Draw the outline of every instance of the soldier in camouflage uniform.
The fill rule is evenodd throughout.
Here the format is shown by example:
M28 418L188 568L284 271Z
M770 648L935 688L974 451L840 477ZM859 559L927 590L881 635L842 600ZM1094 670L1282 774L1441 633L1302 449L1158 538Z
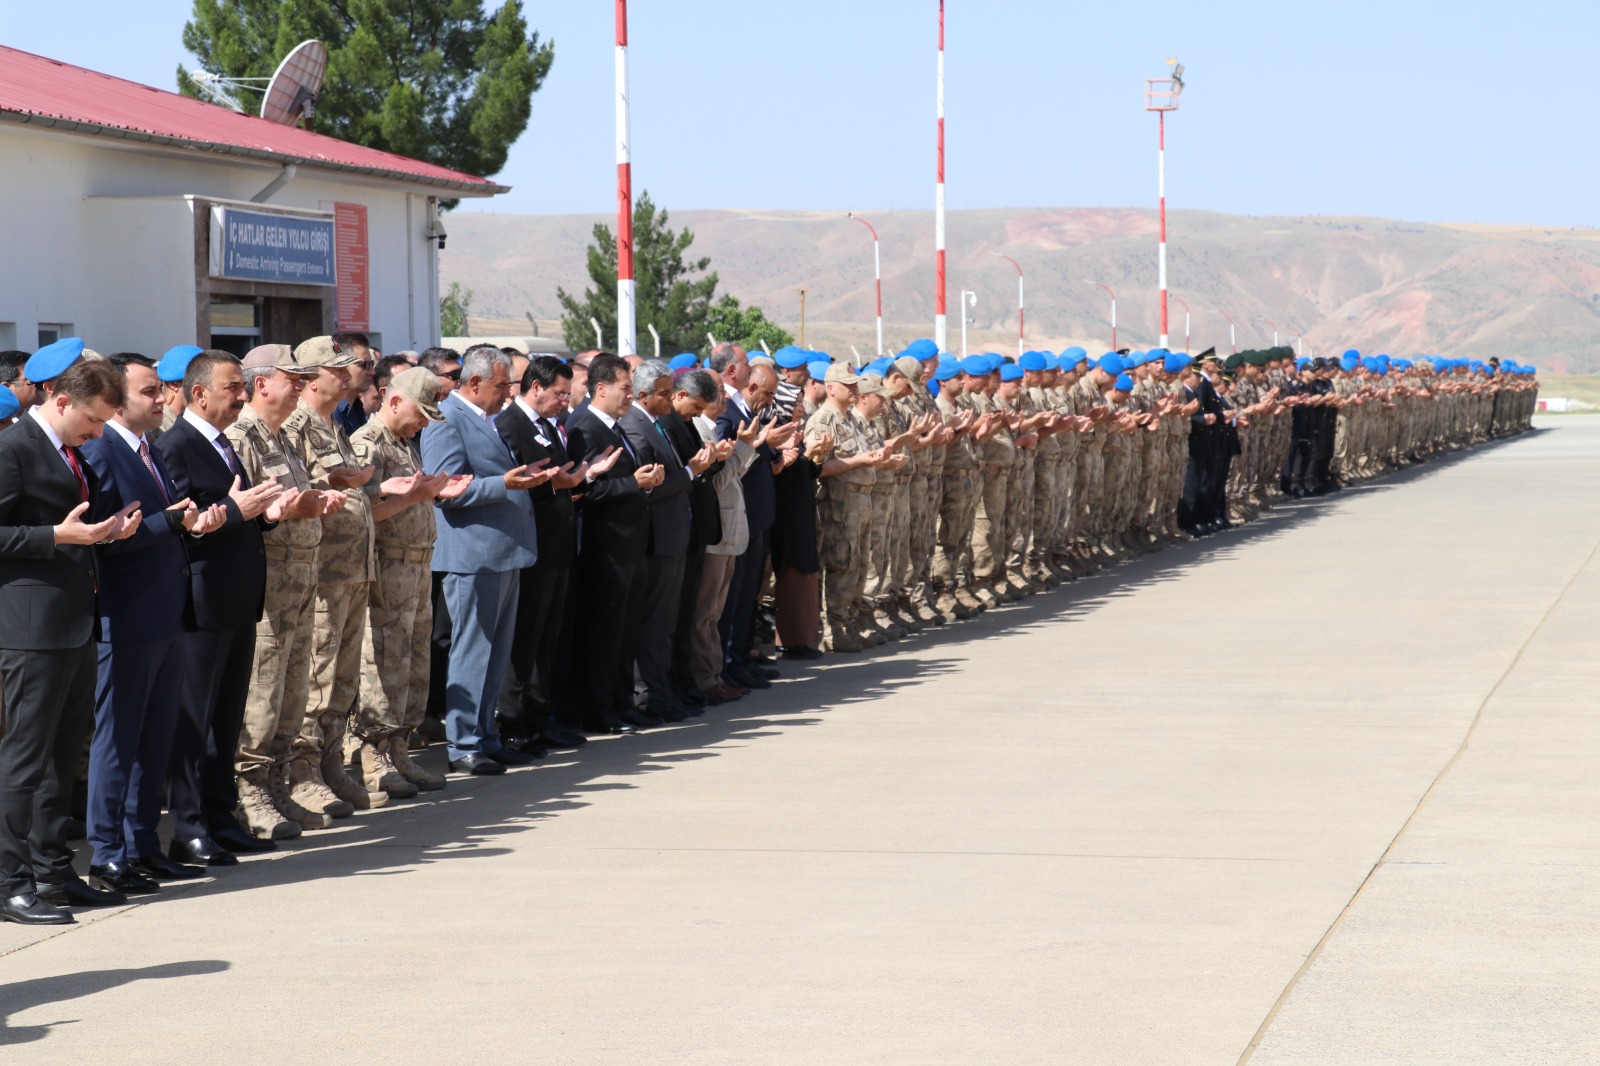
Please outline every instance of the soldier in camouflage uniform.
M970 574L968 558L976 512L977 470L975 442L982 430L965 400L966 375L955 363L940 365L936 375L939 390L935 406L953 437L946 446L938 515L937 544L932 571L937 609L961 618L983 610L985 605L975 598L967 585Z
M964 398L975 416L988 418L992 429L978 444L977 508L972 537L972 570L975 596L992 606L1019 597L1006 583L1006 518L1011 467L1015 458L1015 443L1004 413L992 396L999 368L991 357L969 356L961 362L969 380Z
M342 493L345 506L325 519L319 548L311 690L297 755L291 769L292 796L304 807L340 818L353 810L385 805L392 795L409 798L418 792L384 761L388 777L381 781L369 774L365 789L346 776L344 742L348 718L356 702L360 673L360 650L372 570L373 527L369 494L378 490L370 468L358 462L344 429L332 420L337 406L348 395L356 354L342 350L329 336L305 340L294 352L297 364L317 368L317 376L307 383L295 412L284 422L283 433L309 471L314 489Z
M385 753L397 772L420 791L435 791L445 787L445 777L427 772L410 760L407 741L425 713L429 679L429 657L415 650L427 647L432 628L431 559L436 530L432 500L461 494L472 475L425 475L417 439L425 423L444 420L437 404L445 393L440 378L420 366L400 373L390 382L379 411L350 438L358 463L371 466L381 494L371 503L375 533L375 577L371 587L361 649L361 681L353 729L363 748ZM384 487L400 489L408 478L412 486L392 495Z
M904 576L907 609L922 623L944 624L955 617L936 610L932 588L932 567L936 548L937 518L942 488L944 460L951 434L940 418L934 398L927 386L937 369L938 346L930 344L919 353L905 354L895 360L895 369L905 378L909 386L897 403L909 423L929 426L916 457L916 467L910 492L911 530L908 571Z
M871 494L882 453L871 449L861 423L852 413L859 379L847 365L835 364L825 372L826 399L805 425L806 449L831 441L832 453L820 469L818 515L823 594L823 641L828 651L853 652L863 649L856 616L866 579L870 538Z
M868 450L894 456L895 462L880 464L872 487L867 574L857 612L858 627L865 641L879 644L906 636L907 630L887 614L885 606L892 597L892 541L896 534L894 527L894 500L897 492L896 473L909 462L909 455L893 453L906 442L903 437L887 438L883 414L888 399L879 374L862 374L859 378L854 414L866 439Z
M331 816L303 808L290 797L288 775L307 703L321 517L342 506L342 497L314 491L302 462L280 432L282 423L294 410L304 379L316 373L296 366L286 345L265 345L252 350L241 365L249 400L236 422L224 432L252 485L274 480L286 490L266 516L278 524L262 533L267 565L265 607L257 629L250 684L236 762L241 815L249 832L261 839L282 839L331 824Z
M1039 440L1037 429L1048 416L1034 408L1023 387L1026 372L1016 363L1007 362L998 369L999 380L994 397L997 406L1007 418L1015 446L1009 477L1005 515L1006 582L1010 591L1017 595L1031 595L1046 588L1043 582L1030 572L1029 558L1033 524L1037 474L1034 450Z

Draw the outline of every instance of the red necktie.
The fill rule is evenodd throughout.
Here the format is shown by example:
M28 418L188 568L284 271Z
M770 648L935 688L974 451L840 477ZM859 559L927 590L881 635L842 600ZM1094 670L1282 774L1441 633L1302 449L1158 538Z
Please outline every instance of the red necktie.
M170 504L171 500L166 490L162 479L153 462L147 441L141 440L139 444L138 453L144 465L154 481L164 504Z
M86 503L89 501L89 490L87 482L73 448L63 445L62 450L67 462L79 484L81 500Z

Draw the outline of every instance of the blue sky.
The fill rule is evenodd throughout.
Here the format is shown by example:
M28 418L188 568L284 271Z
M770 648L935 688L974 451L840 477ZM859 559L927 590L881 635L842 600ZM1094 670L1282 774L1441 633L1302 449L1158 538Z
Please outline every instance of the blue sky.
M1247 214L1364 214L1415 220L1589 225L1600 222L1592 187L1600 153L1591 130L1600 4L1575 0L1439 4L1362 0L1331 4L1153 2L1087 5L1031 0L947 0L947 182L950 208L1143 205L1155 202L1155 117L1142 111L1143 78L1163 75L1168 54L1185 63L1189 88L1168 129L1168 205ZM633 0L631 14L634 182L666 207L872 210L932 207L936 0ZM483 207L519 213L609 212L614 209L613 6L608 0L529 0L529 22L557 45L554 70L534 102L532 120L499 178L515 190ZM39 5L11 5L0 38L4 43L168 89L185 54L180 37L188 0L74 4L71 28Z

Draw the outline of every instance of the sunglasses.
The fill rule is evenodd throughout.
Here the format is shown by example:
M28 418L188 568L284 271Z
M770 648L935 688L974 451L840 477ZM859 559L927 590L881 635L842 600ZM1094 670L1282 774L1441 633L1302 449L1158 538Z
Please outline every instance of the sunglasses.
M460 368L452 371L442 373L439 376L446 378L459 383L461 376Z

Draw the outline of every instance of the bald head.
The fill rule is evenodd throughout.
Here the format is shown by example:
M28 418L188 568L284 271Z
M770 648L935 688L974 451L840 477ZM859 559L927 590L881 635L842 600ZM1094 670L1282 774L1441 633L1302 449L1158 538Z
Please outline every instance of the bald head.
M749 368L748 378L743 394L747 405L754 411L762 410L771 403L776 394L778 383L776 374L772 368L763 364L759 364Z

